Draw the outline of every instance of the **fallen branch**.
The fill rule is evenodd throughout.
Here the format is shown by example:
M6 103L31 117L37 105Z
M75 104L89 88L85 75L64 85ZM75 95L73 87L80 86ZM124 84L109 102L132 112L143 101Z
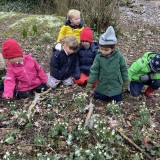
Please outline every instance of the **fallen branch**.
M148 158L146 159L153 160L153 158L151 157L138 146L128 137L125 135L122 128L121 127L118 131L121 136L131 144L138 150L142 153Z
M52 90L50 87L49 89L41 93L37 93L36 92L35 97L30 106L28 110L28 114L31 114L38 101L40 101L42 96L43 96L48 93Z
M86 118L85 122L85 126L89 126L90 121L92 113L94 108L94 104L92 103L92 99L91 97L90 104L85 107L90 109L89 110L89 111Z

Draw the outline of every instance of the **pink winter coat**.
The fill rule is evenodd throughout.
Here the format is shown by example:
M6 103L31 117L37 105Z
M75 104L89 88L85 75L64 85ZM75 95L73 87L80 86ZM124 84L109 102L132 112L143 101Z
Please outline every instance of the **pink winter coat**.
M23 63L13 63L15 64L8 63L7 66L7 73L5 77L4 84L4 90L3 95L4 99L6 97L13 98L14 90L19 91L25 91L33 89L43 83L46 83L47 81L47 77L44 71L37 61L35 61L30 54L27 54L23 56Z

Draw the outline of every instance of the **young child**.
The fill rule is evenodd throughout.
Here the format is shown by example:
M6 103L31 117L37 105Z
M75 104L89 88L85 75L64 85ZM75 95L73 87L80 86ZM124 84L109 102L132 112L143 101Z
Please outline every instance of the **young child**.
M117 39L115 35L115 32L112 26L109 26L105 33L101 35L101 36L99 40L100 49L99 47L100 54L97 55L90 70L90 73L87 86L87 91L91 90L92 84L97 80L99 81L98 82L94 92L94 97L98 99L105 100L105 99L110 101L114 100L114 101L118 102L122 100L122 94L121 96L122 90L122 85L123 85L127 86L128 82L128 76L127 65L125 59L121 53L116 49L115 48L115 44L117 43Z
M50 64L50 74L48 74L48 84L53 90L62 80L64 85L71 85L73 84L72 77L75 71L76 62L77 58L76 55L76 51L78 48L79 44L75 36L64 36L57 45L61 46L61 50L54 48L53 49L53 53L51 57Z
M142 94L142 87L143 89L144 85L147 85L149 87L145 90L144 95L146 96L147 100L151 100L152 101L156 100L156 97L155 97L151 94L160 87L160 53L148 52L146 52L143 56L134 62L130 67L128 71L130 84L130 91L131 95L136 96L140 96L138 95Z
M2 50L3 58L5 59L7 67L7 71L4 82L4 87L3 98L4 98L8 99L13 98L14 93L18 99L25 98L26 98L30 95L33 94L34 91L39 93L40 92L47 89L46 83L47 81L47 77L44 71L40 65L34 60L30 54L24 54L20 46L16 40L12 39L8 39L2 43Z
M93 37L91 29L89 27L85 27L82 31L80 37L80 41L81 41L77 54L77 58L78 56L77 62L76 69L73 81L77 84L81 86L86 85L88 81L88 79L90 72L90 68L93 63L94 60L98 51L98 44L91 42L93 41Z
M5 67L5 62L1 53L0 54L0 91L3 91L4 86L3 83L3 79L5 75L6 72Z
M65 24L61 27L58 37L57 42L59 42L62 37L65 36L75 36L77 39L79 43L80 41L80 34L83 28L83 24L82 20L80 16L80 11L79 11L75 9L70 9L72 10L69 10L67 14L67 18Z

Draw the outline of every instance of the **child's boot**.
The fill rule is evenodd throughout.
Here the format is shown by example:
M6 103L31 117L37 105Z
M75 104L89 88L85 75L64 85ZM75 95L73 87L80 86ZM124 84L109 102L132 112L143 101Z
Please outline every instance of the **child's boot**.
M144 94L145 95L147 100L151 101L155 101L156 99L157 98L153 95L151 94L156 90L154 89L153 88L149 86L145 91Z

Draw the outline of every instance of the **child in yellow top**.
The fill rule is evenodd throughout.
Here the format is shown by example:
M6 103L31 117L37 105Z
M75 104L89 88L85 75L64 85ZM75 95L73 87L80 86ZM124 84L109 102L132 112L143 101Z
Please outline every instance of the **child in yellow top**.
M79 43L80 41L80 34L83 28L83 22L80 16L80 11L79 11L75 9L70 9L72 10L69 10L67 14L67 18L65 24L61 27L58 37L57 42L59 42L62 37L65 36L75 36L77 39Z

